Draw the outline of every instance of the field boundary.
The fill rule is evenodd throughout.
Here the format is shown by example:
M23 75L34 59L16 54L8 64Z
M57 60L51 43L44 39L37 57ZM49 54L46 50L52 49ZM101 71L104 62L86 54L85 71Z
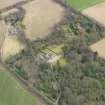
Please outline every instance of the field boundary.
M37 89L35 88L31 88L33 87L29 86L28 82L22 78L22 77L18 75L14 72L12 72L14 71L5 64L1 61L0 62L4 67L7 72L11 74L12 74L12 75L20 84L23 88L29 92L31 96L36 97L41 100L42 103L43 101L43 105L55 105L53 101L49 99L42 93Z
M18 2L12 5L5 7L1 9L0 10L0 14L4 12L6 12L12 9L17 8L29 2L34 1L32 0L28 0L24 1L25 0Z

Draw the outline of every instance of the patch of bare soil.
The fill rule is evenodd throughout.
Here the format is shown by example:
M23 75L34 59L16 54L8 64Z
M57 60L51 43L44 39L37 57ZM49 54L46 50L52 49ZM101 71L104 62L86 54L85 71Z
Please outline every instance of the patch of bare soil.
M105 39L104 39L102 40L101 40L98 42L90 46L90 47L93 52L97 52L99 55L101 57L105 59Z
M61 5L57 3L52 0L35 0L31 2L26 4L23 6L26 11L26 15L24 21L24 23L26 27L26 37L31 40L33 40L37 38L42 37L40 38L44 37L50 33L52 28L56 25L55 24L59 23L62 19L63 18L65 9Z

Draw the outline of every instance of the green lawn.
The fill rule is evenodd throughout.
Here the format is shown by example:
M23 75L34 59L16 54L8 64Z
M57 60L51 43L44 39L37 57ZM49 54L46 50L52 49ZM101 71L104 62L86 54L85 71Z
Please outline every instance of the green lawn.
M62 47L65 45L62 44L60 45L58 45L49 47L47 48L53 51L53 52L58 53L58 54L62 52Z
M102 2L105 2L105 0L66 0L67 3L70 3L68 4L75 8L81 11L82 10L94 5Z
M8 72L1 70L0 71L0 105L39 105L37 104L36 103L36 102L34 98L33 96L32 98L31 94L30 96L28 92L23 89L20 85Z
M61 67L65 66L67 63L67 61L63 58L62 57L59 61Z

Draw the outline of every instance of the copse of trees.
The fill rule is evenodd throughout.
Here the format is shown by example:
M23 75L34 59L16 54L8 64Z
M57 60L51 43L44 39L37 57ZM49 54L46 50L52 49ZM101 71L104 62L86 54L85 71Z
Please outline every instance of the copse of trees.
M105 97L104 95L105 93L105 84L104 86L105 80L105 72L104 70L105 66L104 61L100 61L96 53L91 52L87 45L86 44L82 39L76 37L76 38L67 41L64 46L63 51L65 55L65 58L69 63L63 67L59 67L58 65L51 66L53 65L45 64L45 63L40 65L38 71L38 75L37 88L41 91L42 91L50 97L50 99L55 100L55 103L56 101L58 105L93 105L91 104L99 105L97 104L103 105ZM74 54L74 56L71 55Z
M63 49L64 55L64 56L68 61L72 61L70 60L74 61L78 62L77 61L81 63L84 63L90 61L95 60L96 55L97 57L96 51L95 53L90 50L87 45L85 41L80 37L76 37L68 40L67 41Z

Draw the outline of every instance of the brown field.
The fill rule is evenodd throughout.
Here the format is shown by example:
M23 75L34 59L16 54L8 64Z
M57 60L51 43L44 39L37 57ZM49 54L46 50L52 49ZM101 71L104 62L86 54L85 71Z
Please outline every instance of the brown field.
M105 39L104 39L102 40L101 40L98 42L90 46L90 47L93 52L97 52L99 55L101 57L105 59Z
M26 11L26 15L24 21L24 23L26 27L26 37L31 40L33 40L39 37L45 37L45 35L47 35L51 30L54 26L56 24L63 18L64 9L61 5L57 3L52 0L35 0L31 2L24 5L23 7L24 7Z
M23 1L24 0L0 0L0 9L1 9L14 4L18 2Z
M82 11L83 15L84 13L85 15L90 17L94 19L104 25L105 25L105 2L103 3L101 3L91 7Z

